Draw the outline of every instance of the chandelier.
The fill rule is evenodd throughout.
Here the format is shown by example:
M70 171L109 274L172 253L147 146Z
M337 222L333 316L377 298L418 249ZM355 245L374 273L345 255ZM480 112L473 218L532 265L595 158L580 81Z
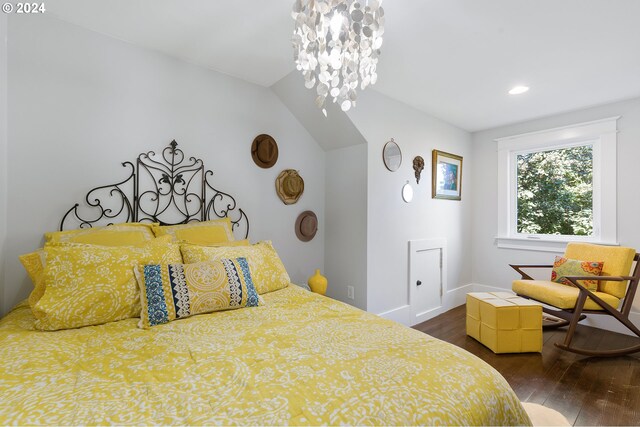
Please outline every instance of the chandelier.
M356 88L364 89L377 81L376 68L384 31L384 11L378 0L295 0L292 13L295 24L292 40L296 67L303 75L307 89L316 88L316 103L326 117L325 100L328 96L345 111L356 105Z

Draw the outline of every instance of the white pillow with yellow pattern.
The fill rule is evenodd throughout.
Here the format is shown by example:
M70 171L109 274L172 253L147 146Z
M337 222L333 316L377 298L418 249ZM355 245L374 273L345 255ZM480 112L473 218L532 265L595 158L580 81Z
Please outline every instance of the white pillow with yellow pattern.
M225 258L235 258L242 257L246 258L249 264L254 284L258 294L262 294L284 288L288 286L290 282L290 278L282 262L270 241L262 241L249 246L223 247L215 247L184 244L180 245L184 263L193 263L210 260L219 260Z
M160 263L178 263L182 262L178 245L171 243L171 236L157 238L141 246L128 246L114 247L73 243L58 243L48 244L44 247L46 262L40 282L45 292L31 309L36 319L35 328L41 330L58 330L99 324L139 316L140 312L140 296L133 269L139 264Z

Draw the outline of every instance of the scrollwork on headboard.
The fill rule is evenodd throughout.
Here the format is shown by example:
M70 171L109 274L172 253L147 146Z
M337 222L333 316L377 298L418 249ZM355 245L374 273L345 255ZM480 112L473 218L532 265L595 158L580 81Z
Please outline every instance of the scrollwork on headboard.
M216 189L210 182L213 172L204 168L203 160L192 157L186 158L182 150L177 148L178 143L174 140L158 156L152 151L140 154L134 164L127 161L122 163L123 167L130 168L129 176L122 181L113 184L97 187L89 191L85 197L86 206L82 207L77 203L65 213L60 224L60 230L75 228L86 228L124 222L158 222L164 225L171 225L229 217L235 234L247 238L249 231L249 223L245 212L237 206L235 199L230 195Z

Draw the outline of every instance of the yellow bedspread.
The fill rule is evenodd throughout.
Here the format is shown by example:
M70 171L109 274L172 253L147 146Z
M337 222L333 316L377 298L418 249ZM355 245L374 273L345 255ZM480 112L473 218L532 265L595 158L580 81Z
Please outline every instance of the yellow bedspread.
M99 326L53 332L33 331L34 319L27 304L20 304L0 322L0 424L45 424L49 425L142 424L304 425L308 424L389 425L445 424L454 425L529 425L529 419L507 382L487 364L461 349L411 329L293 286L264 295L264 306L197 316L145 330L135 327L139 319L129 319Z

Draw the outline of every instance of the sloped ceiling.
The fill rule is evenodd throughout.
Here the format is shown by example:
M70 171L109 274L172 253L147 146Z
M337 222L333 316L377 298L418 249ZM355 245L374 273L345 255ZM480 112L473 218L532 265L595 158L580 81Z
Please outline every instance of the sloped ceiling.
M315 96L314 92L304 89L304 79L300 73L292 71L285 77L271 87L280 99L321 146L325 151L365 143L366 141L349 117L340 110L336 104L326 103L327 114L326 118L314 103Z
M379 67L379 79L373 89L468 131L480 130L558 113L640 96L640 0L388 0L383 3L386 13L386 32ZM199 0L58 0L47 3L48 12L64 20L135 44L162 52L270 88L294 70L290 40L293 22L290 16L292 0L249 0L245 1ZM506 92L517 83L532 87L528 93L515 97Z

